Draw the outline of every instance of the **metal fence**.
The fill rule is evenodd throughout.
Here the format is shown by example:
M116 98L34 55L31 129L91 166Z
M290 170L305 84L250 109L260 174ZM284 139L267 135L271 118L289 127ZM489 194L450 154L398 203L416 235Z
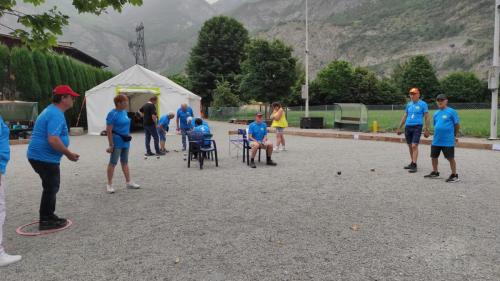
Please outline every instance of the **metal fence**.
M491 107L490 103L450 103L449 106L457 110L461 120L461 134L469 136L485 137L489 136ZM398 105L367 105L368 111L368 130L370 130L374 121L377 121L380 131L390 132L395 130L399 124L405 108L403 103ZM270 110L264 106L258 109L247 109L236 107L228 107L215 109L209 107L209 118L213 120L223 121L238 120L252 120L258 110L266 113L267 118L270 114ZM319 106L310 106L310 117L324 117L325 128L333 128L335 117L335 105L321 105ZM295 106L293 107L285 107L287 119L291 127L300 127L300 118L305 116L305 106ZM429 105L431 116L437 108L437 104L431 103Z

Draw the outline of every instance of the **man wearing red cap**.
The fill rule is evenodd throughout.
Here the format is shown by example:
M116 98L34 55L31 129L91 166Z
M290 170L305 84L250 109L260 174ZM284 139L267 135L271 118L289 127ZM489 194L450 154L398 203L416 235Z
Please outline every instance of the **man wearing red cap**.
M59 217L55 214L56 200L56 195L59 190L60 182L60 160L64 154L71 161L75 162L79 160L79 155L69 150L69 137L67 124L65 119L64 112L73 107L74 99L80 96L67 85L56 86L53 92L52 104L45 108L36 121L33 131L32 138L29 145L27 155L29 161L35 171L41 177L43 190L40 207L40 219L39 230L46 230L62 228L67 225L67 220Z

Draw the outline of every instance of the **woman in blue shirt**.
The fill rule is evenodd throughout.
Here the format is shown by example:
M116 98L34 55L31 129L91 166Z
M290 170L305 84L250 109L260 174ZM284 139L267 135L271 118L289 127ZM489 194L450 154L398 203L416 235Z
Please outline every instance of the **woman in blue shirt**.
M126 188L137 189L141 186L131 181L128 163L128 158L131 138L130 135L130 120L128 117L127 112L129 105L128 96L119 93L114 99L115 108L108 113L106 120L107 127L106 128L109 145L107 152L110 153L110 159L107 170L107 176L108 180L107 191L109 194L116 192L112 186L112 182L115 168L118 163L118 160L120 160L123 173L126 179Z
M8 255L4 250L2 242L3 231L3 227L5 220L6 213L5 196L5 179L3 178L5 174L7 164L10 159L9 137L10 131L8 127L5 124L1 116L0 117L0 267L5 266L17 262L21 260L21 256Z

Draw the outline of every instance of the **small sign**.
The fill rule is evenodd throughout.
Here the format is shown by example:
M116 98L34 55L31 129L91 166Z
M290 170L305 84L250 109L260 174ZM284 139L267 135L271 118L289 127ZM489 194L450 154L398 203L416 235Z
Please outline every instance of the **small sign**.
M500 72L499 67L496 67L494 66L490 68L488 74L488 88L491 90L495 90L499 88L499 78Z
M308 87L305 86L307 85L302 85L302 89L301 91L302 95L302 99L308 99L309 95L308 94Z

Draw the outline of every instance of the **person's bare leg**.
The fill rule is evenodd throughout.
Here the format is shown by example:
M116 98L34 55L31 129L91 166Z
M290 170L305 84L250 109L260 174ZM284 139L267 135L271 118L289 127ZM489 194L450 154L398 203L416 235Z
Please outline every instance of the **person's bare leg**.
M284 149L285 147L285 142L284 133L281 133L281 144Z
M432 164L433 170L434 172L438 172L438 158L432 158Z
M165 150L165 146L166 142L164 141L160 141L160 148L163 152Z
M108 185L112 186L112 181L114 173L115 166L113 165L108 165L107 171Z
M413 149L411 144L407 146L409 147L409 149L410 159L413 164Z
M416 164L418 159L418 144L412 144L412 162Z
M126 164L122 163L121 165L123 173L125 177L127 183L130 183L131 181L130 173L128 164Z
M267 143L266 146L266 152L268 157L271 157L272 156L273 148L273 144L271 143Z
M454 158L449 158L451 159L448 159L450 163L450 167L452 172L452 174L457 174L456 167L456 162Z
M253 143L251 149L251 159L254 159L259 148L259 144L255 143Z

